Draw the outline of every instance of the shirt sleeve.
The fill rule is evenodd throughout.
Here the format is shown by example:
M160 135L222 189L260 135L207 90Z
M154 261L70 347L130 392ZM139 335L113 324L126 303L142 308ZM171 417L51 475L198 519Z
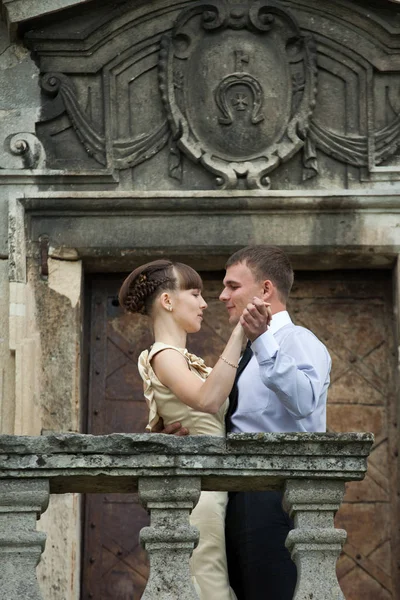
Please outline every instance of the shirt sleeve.
M302 419L311 415L316 408L323 389L329 381L329 375L331 364L331 359L325 346L310 332L300 329L287 336L279 345L272 334L268 331L254 341L251 346L259 366L260 377L265 386L274 392L282 404L295 419Z

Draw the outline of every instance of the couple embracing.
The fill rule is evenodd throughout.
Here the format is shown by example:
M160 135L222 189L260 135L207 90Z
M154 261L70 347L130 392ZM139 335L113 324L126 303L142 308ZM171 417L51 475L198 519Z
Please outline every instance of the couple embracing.
M331 361L326 347L307 329L294 325L286 309L286 304L293 282L293 271L287 255L278 247L260 245L243 248L228 259L220 300L226 305L233 332L213 369L186 349L186 334L199 332L207 305L202 295L202 281L198 273L187 265L166 260L157 260L135 269L123 283L119 295L120 303L129 312L148 315L152 322L155 343L139 357L139 371L144 383L144 393L149 409L149 430L167 433L222 436L229 432L314 432L326 430L326 403ZM296 568L285 546L285 539L293 524L281 506L281 492L202 492L190 520L200 530L200 541L191 558L191 569L195 585L201 600L292 600L297 580ZM242 348L247 340L246 348L242 356Z

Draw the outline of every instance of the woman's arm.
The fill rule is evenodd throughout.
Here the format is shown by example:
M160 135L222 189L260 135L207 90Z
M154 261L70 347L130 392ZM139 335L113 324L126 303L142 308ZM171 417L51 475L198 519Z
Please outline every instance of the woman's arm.
M152 366L156 375L163 385L170 389L180 400L195 410L213 414L217 412L229 395L236 375L236 369L227 362L237 365L240 357L242 344L244 337L243 327L239 323L234 329L222 354L225 360L219 359L207 379L203 381L196 375L188 369L187 361L178 351L171 349L166 349L157 353L152 360Z

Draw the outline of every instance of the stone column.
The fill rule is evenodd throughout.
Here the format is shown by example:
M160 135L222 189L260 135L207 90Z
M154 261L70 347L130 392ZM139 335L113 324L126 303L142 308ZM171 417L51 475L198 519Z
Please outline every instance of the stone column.
M36 480L10 480L0 479L0 600L42 600L42 596L37 582L36 571L45 544L46 534L36 530L36 520L47 507L49 496L49 484L47 480L40 479Z
M199 600L192 581L189 566L189 559L199 540L199 531L189 523L189 515L197 503L200 495L201 485L200 477L173 477L165 478L149 477L139 479L139 496L142 503L149 511L151 516L151 522L150 527L143 528L140 534L140 540L149 555L150 563L150 577L142 600Z
M298 578L293 600L343 600L344 596L339 586L336 573L336 562L346 538L346 531L334 528L334 516L342 501L345 489L345 482L338 480L288 480L286 483L283 503L284 507L294 519L295 528L287 536L286 545L290 551L293 559L297 566Z

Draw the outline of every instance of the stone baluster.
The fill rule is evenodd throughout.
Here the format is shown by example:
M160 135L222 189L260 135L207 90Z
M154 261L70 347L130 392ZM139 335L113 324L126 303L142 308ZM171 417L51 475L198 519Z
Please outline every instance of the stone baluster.
M41 479L33 480L14 480L0 479L0 600L43 600L36 577L36 568L44 549L46 534L36 530L36 520L47 507L49 498L49 481Z
M141 542L149 554L150 564L150 576L142 600L170 600L176 598L183 600L198 600L198 596L192 581L189 566L189 559L199 540L199 531L189 523L189 515L197 503L200 496L201 482L199 477L173 477L165 478L149 477L139 479L139 496L142 504L149 510L151 518L150 526L141 530L140 535Z
M287 537L286 543L297 566L298 578L293 600L345 600L339 585L336 573L336 562L346 538L346 531L334 528L334 515L339 508L343 498L345 489L345 482L338 480L286 480L283 506L294 520L294 528Z

